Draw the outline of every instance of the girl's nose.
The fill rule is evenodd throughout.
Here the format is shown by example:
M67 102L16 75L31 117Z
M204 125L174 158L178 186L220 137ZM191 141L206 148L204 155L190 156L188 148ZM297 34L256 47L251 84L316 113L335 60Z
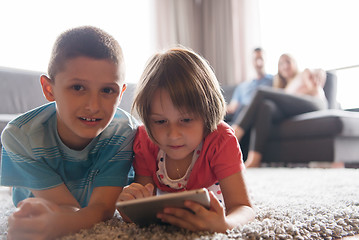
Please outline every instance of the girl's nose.
M173 139L178 138L181 134L180 135L180 130L178 126L175 124L170 124L168 130L168 136Z

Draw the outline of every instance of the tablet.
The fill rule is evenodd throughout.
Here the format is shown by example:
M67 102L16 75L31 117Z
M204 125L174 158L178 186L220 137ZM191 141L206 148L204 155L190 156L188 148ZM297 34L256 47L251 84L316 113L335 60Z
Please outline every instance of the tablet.
M172 207L185 208L184 203L185 200L190 200L199 203L208 209L209 209L210 205L210 199L209 194L207 189L203 188L202 189L192 190L180 192L164 194L165 195L154 196L126 201L117 202L116 206L119 210L125 214L135 223L140 226L147 226L151 224L163 224L163 222L159 219L156 216L158 212L162 212L165 207Z

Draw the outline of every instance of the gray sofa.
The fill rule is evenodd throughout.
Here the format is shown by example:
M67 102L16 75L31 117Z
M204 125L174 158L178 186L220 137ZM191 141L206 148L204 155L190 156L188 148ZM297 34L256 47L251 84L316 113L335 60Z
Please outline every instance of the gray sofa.
M324 89L331 109L298 115L276 126L270 139L264 154L264 162L298 163L319 162L336 162L359 163L359 113L345 111L337 109L336 96L336 78L335 74L328 73L327 81ZM42 73L8 68L0 67L0 133L8 122L18 115L47 102L42 93L39 78ZM135 84L129 84L125 92L120 107L127 111L130 111L135 87ZM234 87L232 86L222 86L224 90L224 94L226 101L230 100ZM244 143L242 147L246 153L246 146Z
M339 109L339 105L336 98L337 80L335 72L327 72L327 77L324 89L328 102L329 109L302 114L298 115L279 124L273 129L272 134L264 154L264 162L283 162L287 163L318 162L343 162L349 166L352 164L356 166L359 161L359 113Z
M334 72L327 72L327 78L324 90L328 101L329 109L302 114L298 115L279 124L275 125L263 155L263 162L272 164L285 163L285 165L291 164L295 165L302 164L307 164L313 162L343 162L348 166L359 166L359 112L346 111L339 109L339 105L336 98L337 80L336 76ZM245 156L248 150L248 133L240 143ZM225 87L226 97L229 101L231 93L227 93L234 87Z

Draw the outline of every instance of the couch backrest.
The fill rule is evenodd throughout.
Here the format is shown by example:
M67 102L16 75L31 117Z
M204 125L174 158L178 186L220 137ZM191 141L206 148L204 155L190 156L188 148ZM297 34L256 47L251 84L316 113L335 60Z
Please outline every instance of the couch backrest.
M41 72L29 71L0 67L0 114L17 114L25 112L31 109L39 106L47 102L42 92L41 87L40 80Z

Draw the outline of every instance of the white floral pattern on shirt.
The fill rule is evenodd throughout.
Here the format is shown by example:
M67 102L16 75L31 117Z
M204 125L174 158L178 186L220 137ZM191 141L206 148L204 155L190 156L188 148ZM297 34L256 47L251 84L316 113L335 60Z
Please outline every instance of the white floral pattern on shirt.
M172 179L168 176L166 168L166 153L162 150L160 149L157 156L158 168L157 172L156 173L157 177L161 183L173 189L182 189L186 190L187 183L191 173L194 165L198 158L201 152L202 148L202 142L194 151L193 158L192 156L192 161L185 174L182 178L176 179ZM210 192L211 190L223 205L223 198L221 190L219 184L219 182L217 182L211 186L207 188Z

